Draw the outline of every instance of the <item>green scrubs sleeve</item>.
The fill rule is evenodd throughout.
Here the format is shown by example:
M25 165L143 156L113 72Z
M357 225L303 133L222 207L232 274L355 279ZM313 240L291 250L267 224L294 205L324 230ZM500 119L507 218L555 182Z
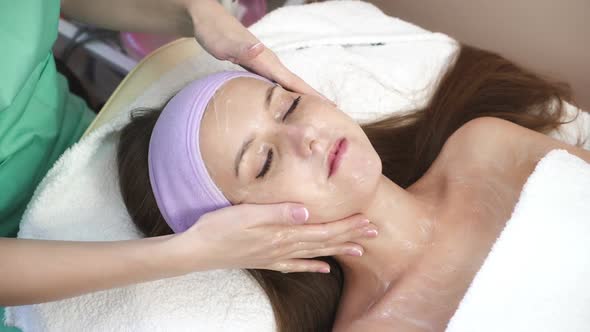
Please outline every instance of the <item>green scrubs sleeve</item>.
M57 73L51 51L58 33L59 0L0 0L0 237L16 237L22 215L37 185L60 155L79 139L92 120L94 115L83 101L69 92L65 78ZM0 332L12 332L20 329L4 326L4 308L0 307Z
M79 139L95 115L81 99L69 93L67 82L64 77L57 73L51 48L57 37L60 0L19 0L17 1L0 1L0 211L0 237L15 237L23 213L37 185L61 154Z

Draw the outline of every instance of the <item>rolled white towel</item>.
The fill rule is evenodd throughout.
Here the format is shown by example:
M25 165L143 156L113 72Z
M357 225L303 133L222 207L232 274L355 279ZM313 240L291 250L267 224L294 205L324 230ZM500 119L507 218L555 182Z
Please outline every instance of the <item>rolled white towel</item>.
M543 158L527 181L512 216L473 281L447 328L447 332L494 331L519 332L590 331L590 222L590 164L564 150L554 150Z

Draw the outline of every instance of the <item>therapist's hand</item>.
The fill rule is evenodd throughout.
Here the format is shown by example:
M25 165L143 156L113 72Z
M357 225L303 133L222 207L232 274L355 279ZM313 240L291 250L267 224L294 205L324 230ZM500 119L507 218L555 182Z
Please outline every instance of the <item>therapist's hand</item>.
M245 204L228 207L202 216L197 223L187 230L174 236L171 242L181 260L181 268L186 272L215 269L234 268L266 269L284 272L329 272L329 264L319 260L308 259L323 256L345 255L362 256L363 248L354 241L377 237L376 227L359 214L342 220L321 224L310 224L306 219L307 212L301 205L286 203L282 204L262 205Z
M191 0L187 4L193 23L195 37L201 46L217 59L230 61L258 74L278 83L289 90L301 93L322 96L301 79L286 68L272 51L266 47L235 18L231 15L215 0Z

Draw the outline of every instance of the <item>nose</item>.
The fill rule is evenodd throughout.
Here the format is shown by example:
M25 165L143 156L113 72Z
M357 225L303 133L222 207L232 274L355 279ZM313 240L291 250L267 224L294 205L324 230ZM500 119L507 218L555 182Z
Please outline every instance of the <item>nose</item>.
M315 149L317 149L317 133L316 129L309 125L291 125L286 128L286 142L289 146L291 151L293 151L298 155L304 158L310 157Z

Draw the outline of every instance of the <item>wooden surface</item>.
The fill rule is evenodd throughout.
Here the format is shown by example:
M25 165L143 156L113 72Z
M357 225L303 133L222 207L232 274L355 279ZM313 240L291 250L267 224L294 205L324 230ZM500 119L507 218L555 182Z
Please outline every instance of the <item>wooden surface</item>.
M193 38L182 38L165 45L153 52L141 61L126 77L111 96L84 134L86 135L103 124L108 122L115 117L129 105L155 81L164 74L172 69L178 64L191 57L197 56L199 53L204 51L196 42Z

